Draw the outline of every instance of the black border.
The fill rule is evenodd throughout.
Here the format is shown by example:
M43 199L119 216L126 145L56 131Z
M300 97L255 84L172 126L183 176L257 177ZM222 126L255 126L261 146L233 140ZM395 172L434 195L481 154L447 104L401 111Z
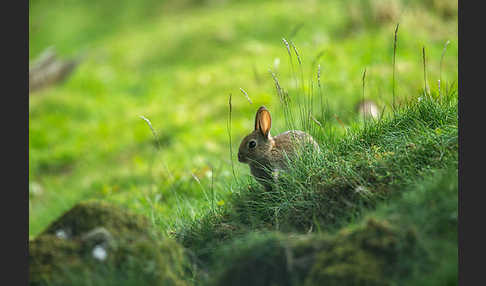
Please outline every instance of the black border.
M484 11L478 4L476 10L471 4L479 2L465 1L458 1L459 7L458 23L459 57L458 67L459 109L459 172L458 241L459 267L458 271L459 279L459 285L479 285L484 284L484 274L484 246L486 239L484 232L484 223L482 211L486 208L486 202L479 197L486 189L484 182L474 180L485 176L481 153L485 146L483 139L484 127L484 111L485 105L476 101L484 99L484 65L478 60L484 54L483 33L484 21ZM464 3L468 4L470 8L466 9ZM479 15L473 15L475 11Z
M3 262L1 284L6 285L28 285L28 260L29 218L28 173L29 151L28 147L29 133L29 106L28 83L29 49L28 41L29 35L29 0L25 1L11 1L3 3L0 24L2 28L2 40L0 46L2 50L2 100L1 104L2 136L2 156L1 160L4 166L2 170L2 196L1 200L2 234L2 258Z

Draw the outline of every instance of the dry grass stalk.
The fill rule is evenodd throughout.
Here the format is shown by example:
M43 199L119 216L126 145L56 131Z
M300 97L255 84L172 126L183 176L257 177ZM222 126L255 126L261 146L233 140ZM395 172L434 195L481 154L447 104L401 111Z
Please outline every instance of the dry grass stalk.
M241 88L240 89L240 90L245 96L249 102L251 105L252 103L252 102L246 91Z

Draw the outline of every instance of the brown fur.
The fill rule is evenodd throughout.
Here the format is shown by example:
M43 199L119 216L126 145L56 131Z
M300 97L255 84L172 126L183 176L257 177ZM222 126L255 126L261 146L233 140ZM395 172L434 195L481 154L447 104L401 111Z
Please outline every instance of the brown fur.
M296 130L287 131L276 136L272 137L270 133L271 123L271 117L269 111L263 106L257 110L255 121L255 130L244 138L240 145L238 155L238 160L243 163L249 164L251 173L268 191L271 187L270 182L276 179L279 171L288 169L285 156L292 156L295 152L298 145L302 143L312 143L315 149L319 151L319 147L312 136L302 131ZM256 146L252 148L250 146L250 141L254 141Z

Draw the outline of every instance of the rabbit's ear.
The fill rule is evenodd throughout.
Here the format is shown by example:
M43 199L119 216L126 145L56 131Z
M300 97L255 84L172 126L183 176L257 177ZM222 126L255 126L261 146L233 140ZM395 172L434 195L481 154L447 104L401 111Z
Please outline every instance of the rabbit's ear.
M271 127L271 119L270 112L263 106L261 106L258 110L256 114L255 123L255 130L259 130L264 137L268 138L270 129Z

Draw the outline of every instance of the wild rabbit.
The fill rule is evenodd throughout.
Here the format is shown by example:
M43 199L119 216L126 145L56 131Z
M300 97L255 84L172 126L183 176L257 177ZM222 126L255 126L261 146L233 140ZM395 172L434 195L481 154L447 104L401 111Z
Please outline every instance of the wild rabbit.
M262 105L256 113L254 131L245 137L242 141L239 148L238 157L239 162L249 164L251 174L256 178L258 182L264 186L266 190L271 190L271 182L277 179L278 171L288 169L287 162L285 154L290 157L295 154L297 148L303 144L310 144L315 150L319 151L319 146L312 137L311 135L299 130L293 130L282 133L274 137L270 136L271 122L270 112Z

